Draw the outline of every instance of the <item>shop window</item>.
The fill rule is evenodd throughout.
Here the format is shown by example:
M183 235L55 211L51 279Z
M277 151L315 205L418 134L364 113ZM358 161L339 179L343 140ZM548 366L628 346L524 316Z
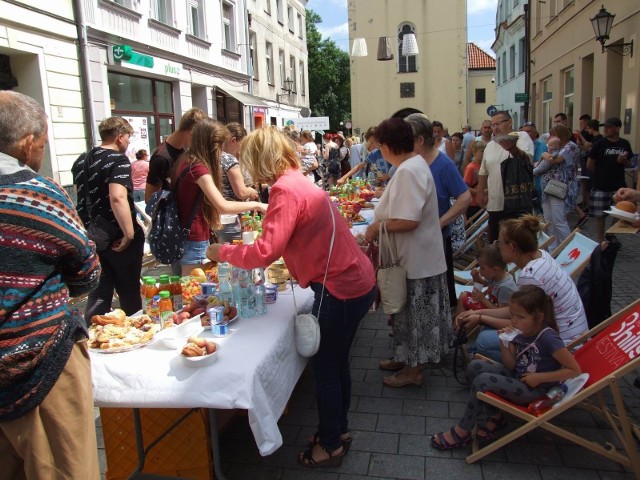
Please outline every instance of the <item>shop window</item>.
M486 103L486 89L484 88L479 88L475 89L475 103Z
M187 9L188 33L199 38L205 38L204 11L204 0L187 0Z
M173 8L173 4L172 0L152 0L153 18L158 21L167 25L174 26Z
M411 33L415 34L416 32L414 27L408 23L402 23L398 29L398 72L401 73L417 72L417 55L402 55L403 41L404 35Z
M229 51L236 52L235 29L235 13L233 4L226 1L222 3L223 41L223 48Z
M242 106L239 101L229 96L227 96L222 93L218 92L215 99L216 103L217 120L223 123L237 122L243 124L241 112L242 112Z

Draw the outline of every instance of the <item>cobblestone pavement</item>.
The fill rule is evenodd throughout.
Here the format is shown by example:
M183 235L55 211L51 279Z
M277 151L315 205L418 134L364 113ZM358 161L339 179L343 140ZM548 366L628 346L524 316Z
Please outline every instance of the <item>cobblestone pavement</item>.
M633 475L617 464L542 430L532 432L475 464L465 463L469 449L441 452L430 447L430 437L432 433L450 428L461 417L468 395L468 389L458 384L453 376L450 357L443 368L424 369L424 385L394 389L383 386L382 379L386 374L378 369L378 361L391 356L391 341L385 315L378 311L367 316L362 322L351 352L353 387L350 422L354 439L350 452L339 469L305 470L296 465L296 456L316 429L317 419L312 378L306 371L291 396L288 413L279 420L285 444L271 456L260 458L245 415L239 416L221 437L223 466L228 480L252 479L294 480L303 479L333 480L388 479L430 479L443 477L453 479L595 479L632 479ZM614 272L614 290L612 308L615 312L638 298L638 285L640 281L640 236L618 235L623 246L618 255ZM587 411L575 410L562 414L560 422L580 435L602 441L615 441L613 432ZM622 391L627 410L636 423L640 423L640 390L632 386L638 372L624 378ZM593 239L595 221L590 220L583 231ZM100 429L98 430L101 460L104 469L104 453ZM518 423L514 419L509 425L513 429Z

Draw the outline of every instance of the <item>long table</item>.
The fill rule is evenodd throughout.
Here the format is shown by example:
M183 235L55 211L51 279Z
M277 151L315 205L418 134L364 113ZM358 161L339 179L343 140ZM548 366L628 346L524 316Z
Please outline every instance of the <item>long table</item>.
M297 353L294 342L294 309L291 288L287 291L279 293L277 303L269 305L265 317L242 318L231 324L231 334L226 337L215 339L221 347L217 361L209 366L190 368L184 365L177 351L167 349L157 343L130 352L115 354L91 353L94 400L97 407L140 408L209 408L210 412L213 458L216 478L225 479L220 465L218 432L215 426L215 409L247 409L249 423L261 455L270 455L282 445L282 438L277 423L308 360ZM303 289L296 285L295 292L299 313L311 312L313 293L309 288ZM138 411L134 410L137 438L141 441Z

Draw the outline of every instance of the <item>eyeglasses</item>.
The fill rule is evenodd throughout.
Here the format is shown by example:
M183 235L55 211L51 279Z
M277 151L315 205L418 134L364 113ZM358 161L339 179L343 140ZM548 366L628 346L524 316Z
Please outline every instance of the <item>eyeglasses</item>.
M511 119L505 119L501 120L491 124L491 127L494 128L505 122L509 121Z

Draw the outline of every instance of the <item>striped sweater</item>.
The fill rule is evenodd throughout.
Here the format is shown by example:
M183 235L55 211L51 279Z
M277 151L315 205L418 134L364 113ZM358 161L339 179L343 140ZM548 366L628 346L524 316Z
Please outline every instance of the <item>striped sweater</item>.
M41 403L58 379L69 358L74 342L87 335L82 315L68 306L69 297L88 292L98 284L100 268L94 245L90 243L72 202L64 190L52 180L39 175L13 158L0 152L0 422L18 418Z

